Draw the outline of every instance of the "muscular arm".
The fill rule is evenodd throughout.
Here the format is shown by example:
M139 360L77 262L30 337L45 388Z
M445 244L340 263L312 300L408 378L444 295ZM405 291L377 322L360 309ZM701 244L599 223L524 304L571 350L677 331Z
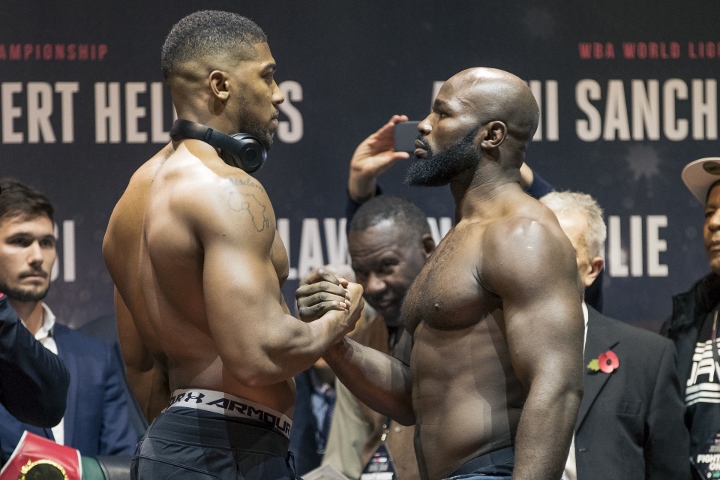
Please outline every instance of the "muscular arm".
M581 295L574 252L570 243L554 220L539 222L535 220L515 218L493 227L488 231L482 251L494 254L485 258L479 279L483 285L502 299L508 345L514 370L518 378L529 390L519 423L515 446L514 480L535 479L557 480L561 476L568 452L582 394L583 317L581 307Z
M323 356L334 371L338 379L361 401L374 410L388 416L406 426L416 423L412 406L412 387L409 367L412 339L409 334L404 333L395 349L395 358L346 338L329 348ZM309 318L316 310L324 311L328 308L325 295L318 295L319 286L335 278L325 272L316 272L305 279L306 284L297 289L296 295L299 313Z
M346 337L327 351L323 356L335 372L339 380L361 401L372 409L385 415L403 425L412 425L416 422L412 404L412 386L409 366L397 359L378 351L360 344ZM405 331L396 348L399 358L409 358L409 351L411 347L411 336Z
M149 424L168 405L170 394L166 369L154 359L145 346L141 336L138 331L131 315L119 292L115 288L115 308L119 339L125 363L125 374L131 390L137 401L143 415Z
M237 178L226 179L212 198L194 206L196 214L195 229L204 250L203 289L209 329L225 368L240 382L250 387L266 386L286 380L311 366L329 346L351 331L362 309L362 288L355 284L348 285L350 306L338 301L338 308L325 313L313 322L307 323L293 317L284 309L277 272L271 258L272 243L280 240L276 234L274 213L264 189L250 177L239 174Z

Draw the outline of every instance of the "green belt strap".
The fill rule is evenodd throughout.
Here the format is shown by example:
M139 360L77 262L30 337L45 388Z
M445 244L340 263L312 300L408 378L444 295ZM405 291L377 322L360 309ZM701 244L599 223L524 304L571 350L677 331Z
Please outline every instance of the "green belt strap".
M105 480L105 477L101 468L97 460L93 457L82 456L82 480Z

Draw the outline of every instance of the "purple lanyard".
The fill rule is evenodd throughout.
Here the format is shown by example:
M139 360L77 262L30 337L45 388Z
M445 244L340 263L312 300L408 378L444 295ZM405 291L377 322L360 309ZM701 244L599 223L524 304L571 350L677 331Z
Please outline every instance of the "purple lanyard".
M720 362L720 354L718 353L718 349L716 340L717 336L717 328L718 312L717 308L714 312L713 327L712 325L711 339L712 345L711 349L713 357L713 361L717 378L718 383L720 383L720 367L718 366Z

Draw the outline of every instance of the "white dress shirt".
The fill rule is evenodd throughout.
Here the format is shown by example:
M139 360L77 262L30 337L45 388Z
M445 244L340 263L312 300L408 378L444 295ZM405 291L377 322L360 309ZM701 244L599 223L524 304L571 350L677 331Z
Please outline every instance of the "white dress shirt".
M570 448L568 457L563 475L561 480L577 480L577 476L575 452L575 437L573 433L573 436ZM585 345L587 336L588 310L584 301L582 307L584 318L584 345Z
M35 339L42 343L45 348L57 355L58 353L57 345L53 337L52 330L56 321L56 317L46 304L42 303L43 313L43 323L39 330L35 334ZM64 445L64 417L56 426L51 428L56 443L60 445ZM20 321L25 325L24 319Z

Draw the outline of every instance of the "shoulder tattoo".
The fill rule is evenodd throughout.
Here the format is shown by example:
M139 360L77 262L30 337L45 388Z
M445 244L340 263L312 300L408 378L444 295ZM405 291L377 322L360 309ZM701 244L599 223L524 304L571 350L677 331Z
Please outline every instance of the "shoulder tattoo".
M230 193L228 201L228 205L231 210L238 212L248 212L250 215L254 226L259 233L270 227L270 221L266 214L267 207L262 203L252 194L246 194L235 191Z
M263 193L266 193L262 186L251 178L244 179L234 178L227 178L231 183L236 186L246 186L256 188Z

